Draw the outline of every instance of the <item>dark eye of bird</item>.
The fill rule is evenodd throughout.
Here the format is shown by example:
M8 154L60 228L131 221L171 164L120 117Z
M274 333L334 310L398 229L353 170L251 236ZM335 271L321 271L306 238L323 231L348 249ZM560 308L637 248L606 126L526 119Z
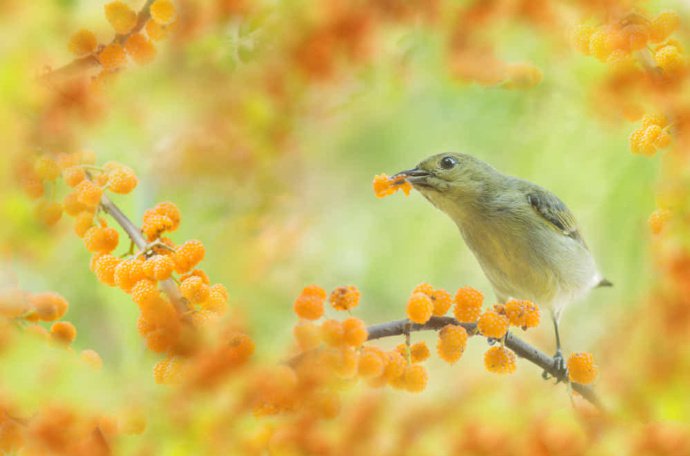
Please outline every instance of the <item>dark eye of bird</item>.
M440 164L441 168L446 169L450 169L454 167L458 162L455 158L450 156L445 156L447 157L442 158L440 162Z

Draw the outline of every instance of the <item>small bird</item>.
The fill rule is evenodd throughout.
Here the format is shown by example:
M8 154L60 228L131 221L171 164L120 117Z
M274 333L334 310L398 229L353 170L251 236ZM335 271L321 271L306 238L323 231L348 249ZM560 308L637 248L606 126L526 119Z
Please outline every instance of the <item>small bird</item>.
M431 203L449 216L457 225L466 243L473 253L491 284L499 301L504 303L510 299L522 299L529 300L549 311L554 325L557 351L553 358L559 372L565 373L565 364L561 351L558 322L564 308L584 295L593 288L613 285L599 273L594 259L579 231L574 216L560 199L546 189L525 180L503 174L488 164L470 155L458 153L443 153L426 158L413 169L398 173L393 177L403 177Z

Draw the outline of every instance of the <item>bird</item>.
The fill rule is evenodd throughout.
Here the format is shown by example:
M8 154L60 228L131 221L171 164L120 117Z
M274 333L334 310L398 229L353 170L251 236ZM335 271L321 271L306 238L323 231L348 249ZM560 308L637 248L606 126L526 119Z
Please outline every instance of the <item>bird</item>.
M415 168L399 172L392 177L405 179L434 206L446 214L455 222L465 242L474 255L492 287L499 302L504 303L512 299L529 300L550 313L555 335L556 351L553 357L555 367L561 379L566 373L559 332L559 320L565 307L580 299L594 288L613 285L600 273L593 256L581 234L574 215L558 197L544 188L526 180L504 174L489 164L469 154L449 152L433 155L420 162ZM545 370L544 378L550 377Z

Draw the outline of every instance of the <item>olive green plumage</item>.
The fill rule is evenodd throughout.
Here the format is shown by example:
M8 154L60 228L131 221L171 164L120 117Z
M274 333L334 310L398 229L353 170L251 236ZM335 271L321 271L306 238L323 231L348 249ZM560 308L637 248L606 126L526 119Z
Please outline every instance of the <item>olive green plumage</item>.
M594 260L578 229L574 216L561 200L547 190L530 182L503 174L483 161L469 155L457 153L444 153L427 158L414 169L402 172L418 191L435 206L450 216L457 225L467 245L471 249L494 289L498 299L503 302L511 298L528 299L551 311L556 321L565 306L597 286L610 285L599 273Z

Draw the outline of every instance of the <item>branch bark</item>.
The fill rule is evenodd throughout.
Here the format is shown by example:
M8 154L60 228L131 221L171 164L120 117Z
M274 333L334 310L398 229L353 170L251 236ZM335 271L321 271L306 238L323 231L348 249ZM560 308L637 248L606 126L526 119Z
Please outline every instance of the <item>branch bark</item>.
M449 324L463 326L471 336L476 334L476 323L461 323L451 317L432 317L426 324L412 324L406 319L379 324L368 327L368 340L374 340L404 334L410 331L439 330ZM504 340L504 345L521 357L540 367L558 380L569 384L567 376L557 370L557 366L552 357L543 352L512 334L508 332ZM589 386L575 383L571 383L572 389L578 393L586 400L601 410L605 409L593 388Z

